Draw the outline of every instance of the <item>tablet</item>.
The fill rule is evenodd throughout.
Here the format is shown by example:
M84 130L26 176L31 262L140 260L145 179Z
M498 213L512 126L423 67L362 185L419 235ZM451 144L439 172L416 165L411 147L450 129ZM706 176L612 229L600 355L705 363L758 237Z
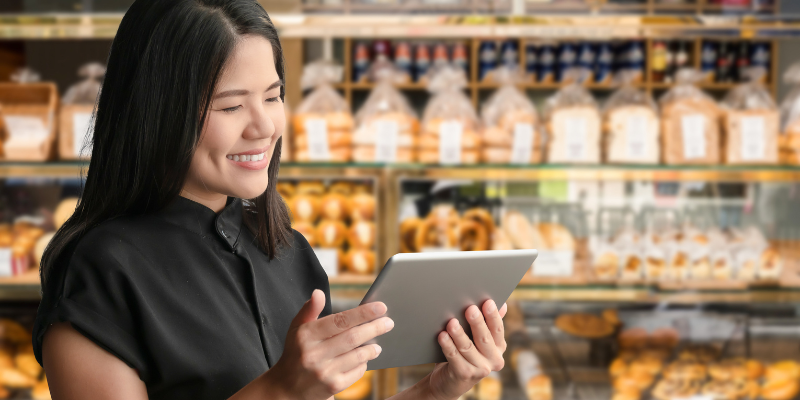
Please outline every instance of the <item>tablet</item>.
M379 344L382 348L381 354L375 359L368 362L368 370L374 370L447 361L436 338L451 318L457 318L471 338L470 328L464 316L466 309L473 304L481 307L486 300L493 299L499 307L507 300L537 256L537 250L504 250L491 251L412 253L396 254L387 262L363 299L361 304L379 301L387 305L387 314L394 322L395 326L391 331L369 342Z

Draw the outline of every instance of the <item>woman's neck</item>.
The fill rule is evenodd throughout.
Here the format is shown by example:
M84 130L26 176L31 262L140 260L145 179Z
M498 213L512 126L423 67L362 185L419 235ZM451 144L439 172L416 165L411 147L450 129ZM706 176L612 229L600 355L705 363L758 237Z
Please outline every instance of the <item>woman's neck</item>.
M227 203L227 196L222 194L206 195L199 195L195 194L184 188L179 195L181 196L210 208L212 210L216 213L218 213L223 210Z

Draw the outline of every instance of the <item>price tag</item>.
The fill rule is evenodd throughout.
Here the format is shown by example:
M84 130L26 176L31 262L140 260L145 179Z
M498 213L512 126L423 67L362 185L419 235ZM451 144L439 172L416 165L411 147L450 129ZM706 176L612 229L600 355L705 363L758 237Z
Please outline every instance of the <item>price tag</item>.
M565 122L566 139L565 143L567 147L565 152L567 160L576 161L582 161L586 159L588 129L587 126L587 122L585 118L567 118Z
M329 148L326 121L323 119L307 119L305 122L305 127L308 140L308 150L309 160L314 161L329 161L331 157Z
M648 149L647 142L648 119L644 116L640 115L633 115L628 118L626 126L626 150L627 158L632 159L641 159L646 157Z
M688 160L693 159L702 158L706 156L706 139L705 135L706 121L704 116L700 114L683 116L681 122L682 134L684 153L684 158Z
M338 276L339 265L338 258L338 249L332 248L313 248L314 251L322 267L326 273L329 278Z
M765 121L763 117L753 116L741 117L741 159L745 161L760 160L764 159L766 150L765 141Z
M516 123L514 127L514 135L512 148L511 161L512 164L529 164L531 160L531 154L533 146L534 136L534 130L532 125L527 123Z
M540 250L537 258L532 266L532 270L533 276L542 277L568 277L573 275L574 251Z
M457 121L448 121L441 123L440 127L439 156L440 160L440 164L447 165L461 164L461 146L463 130L463 127L461 123Z
M48 137L49 132L41 118L26 116L13 116L9 115L4 117L5 125L10 139L11 138L21 138L39 140L44 140Z
M75 157L80 157L83 144L87 144L87 150L85 155L88 156L91 154L91 149L94 127L91 123L92 115L91 113L73 113L73 148Z
M0 248L0 276L13 276L12 261L12 252L10 248Z
M375 152L375 161L378 162L392 163L396 161L397 156L399 129L397 122L388 120L378 120L374 122L377 134Z

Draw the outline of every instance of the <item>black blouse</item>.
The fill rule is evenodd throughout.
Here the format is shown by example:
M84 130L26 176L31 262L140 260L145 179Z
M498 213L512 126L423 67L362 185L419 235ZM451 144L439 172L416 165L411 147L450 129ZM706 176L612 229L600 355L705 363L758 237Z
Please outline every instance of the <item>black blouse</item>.
M204 206L180 196L175 201L159 213L146 216L116 218L93 228L63 254L64 263L46 280L33 331L33 344L37 360L42 364L41 349L44 332L54 322L69 321L76 330L138 371L147 388L150 399L226 399L274 365L281 356L289 324L315 288L324 290L327 301L321 317L332 313L327 276L305 238L295 231L292 245L285 248L272 261L258 248L253 234L243 223L243 200L231 198L219 214Z

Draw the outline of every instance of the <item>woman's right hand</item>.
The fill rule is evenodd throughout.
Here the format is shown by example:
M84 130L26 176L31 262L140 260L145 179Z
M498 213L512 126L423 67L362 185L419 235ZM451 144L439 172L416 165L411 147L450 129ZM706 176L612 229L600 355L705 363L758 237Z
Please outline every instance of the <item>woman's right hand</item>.
M391 330L395 323L388 317L379 318L387 312L385 304L378 302L362 305L353 309L317 319L325 305L325 295L321 290L315 290L293 320L288 332L281 358L267 373L274 388L287 398L302 399L327 399L352 385L365 373L368 361L377 357L382 349L376 344L362 345L366 342Z

